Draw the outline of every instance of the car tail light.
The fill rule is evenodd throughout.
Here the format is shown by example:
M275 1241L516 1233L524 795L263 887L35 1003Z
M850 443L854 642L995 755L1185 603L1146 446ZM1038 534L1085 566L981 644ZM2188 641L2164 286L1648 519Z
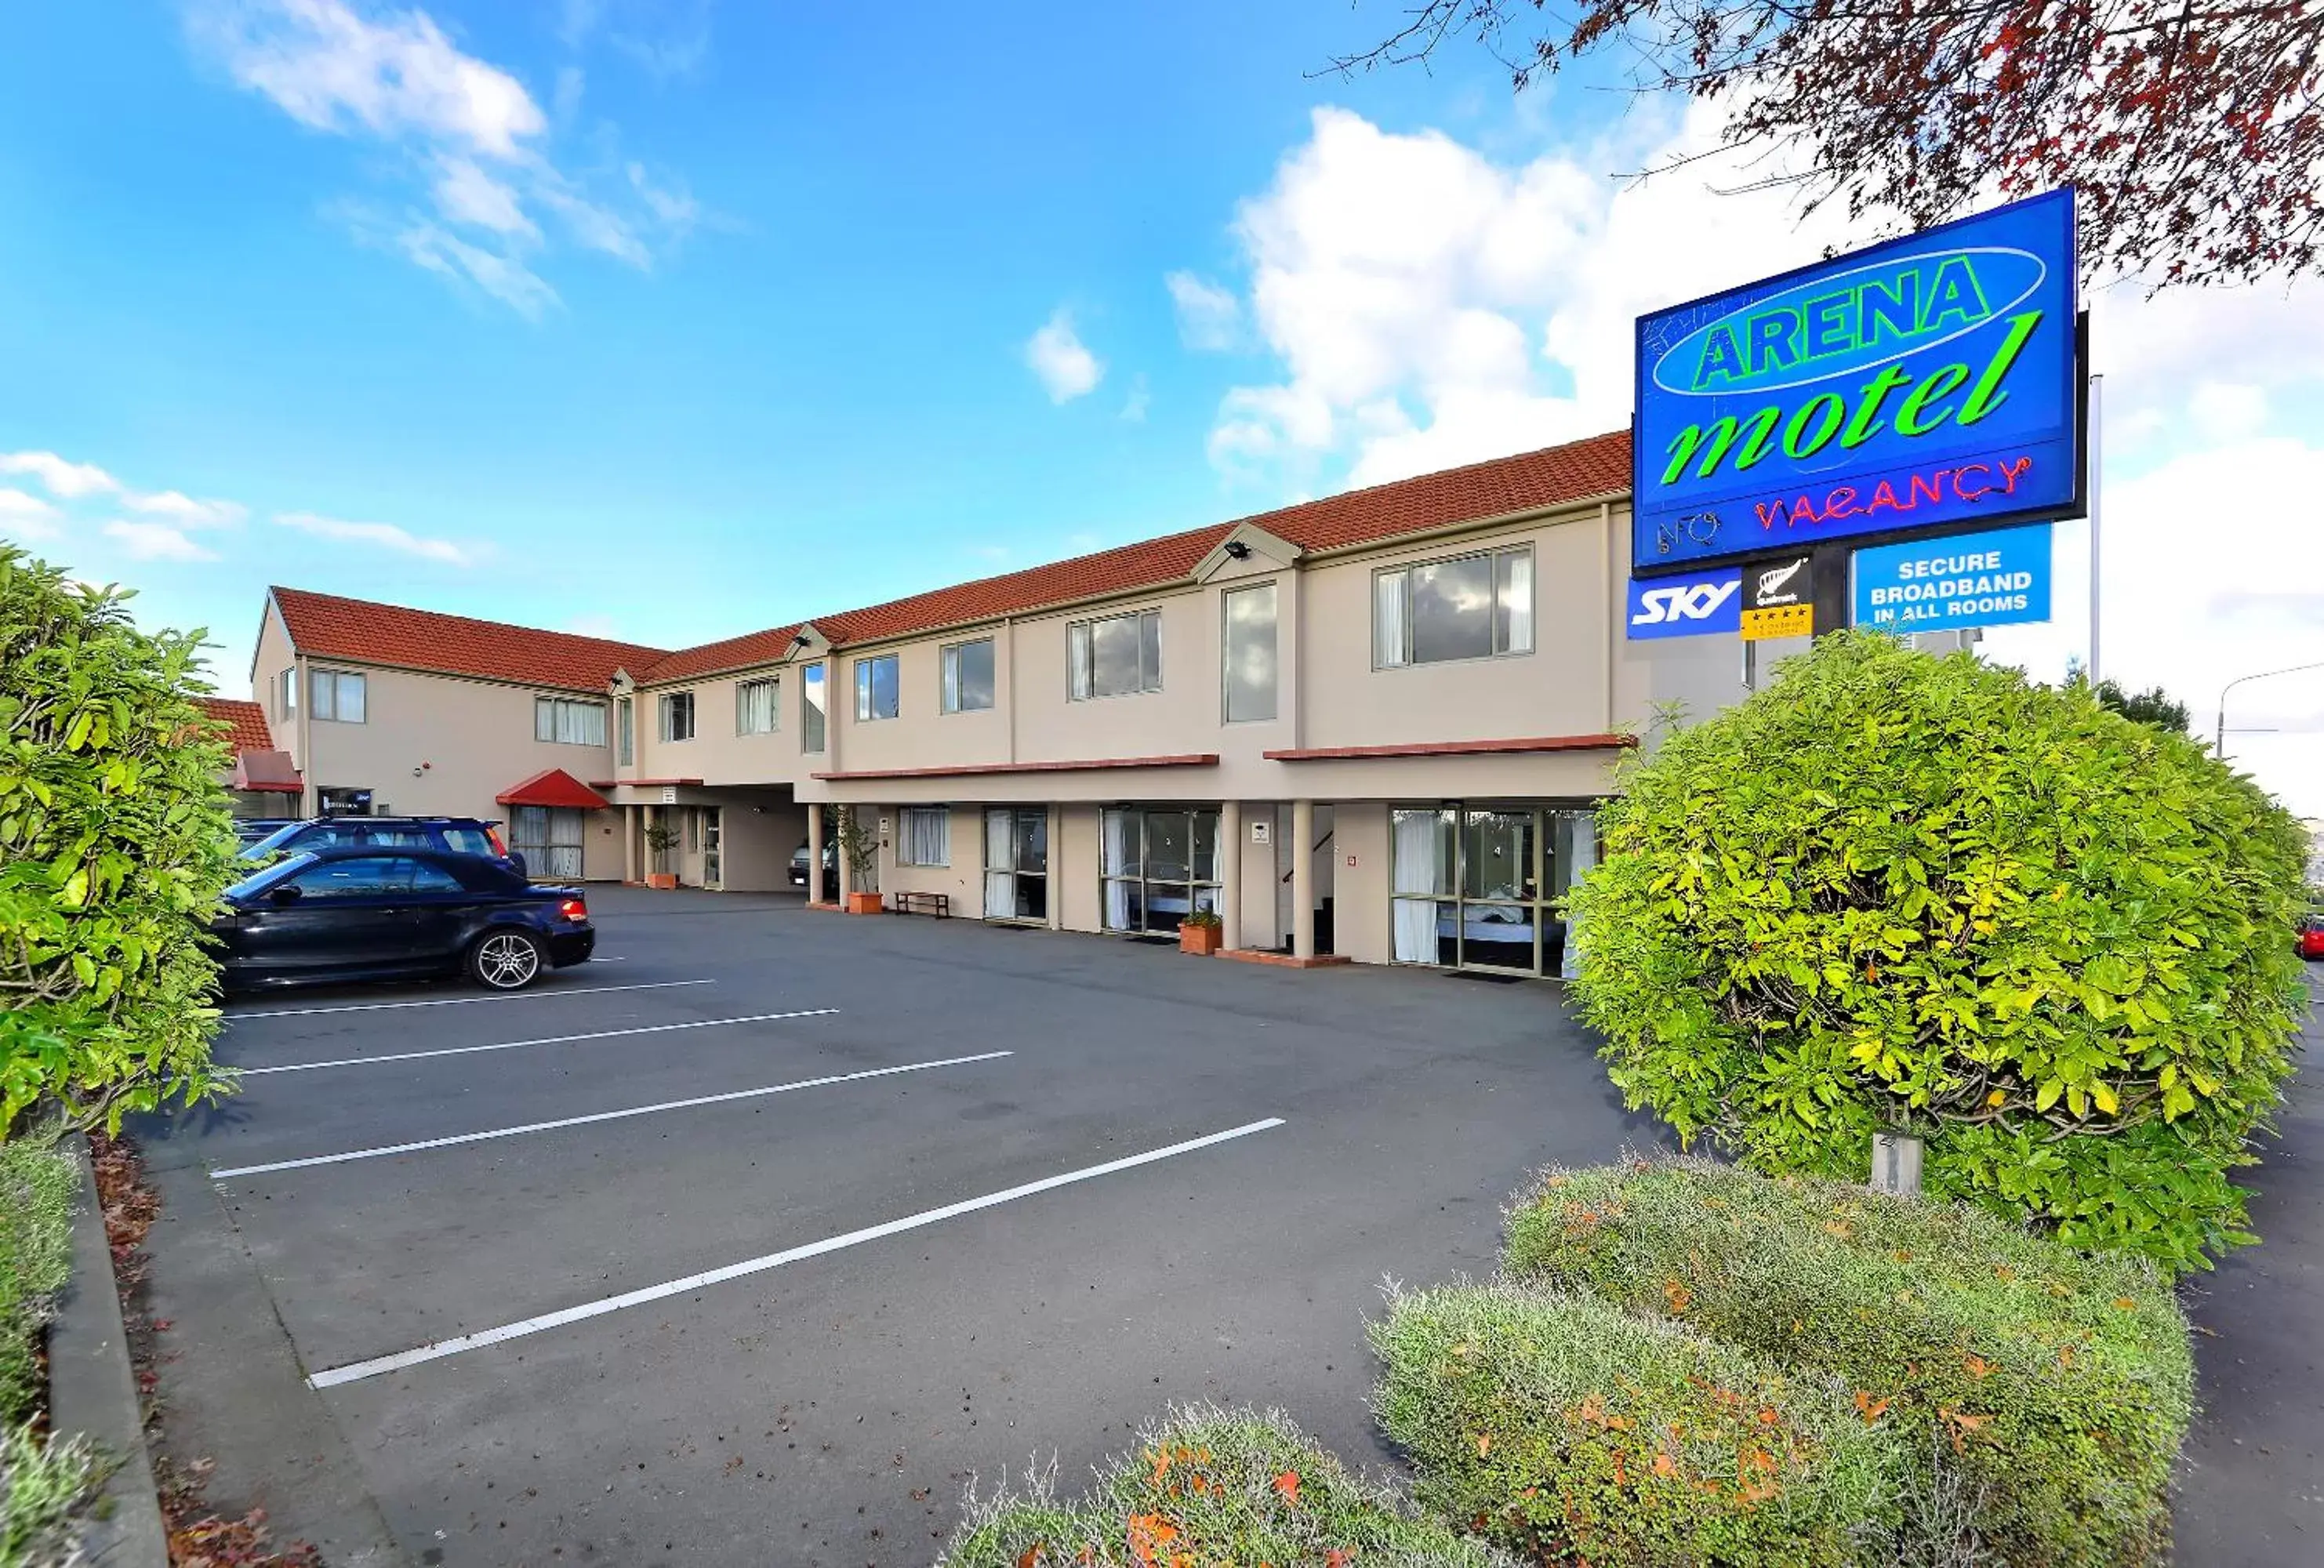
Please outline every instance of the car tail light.
M577 922L586 921L588 918L586 901L579 897L564 899L558 906L559 914L569 921Z
M508 851L504 841L495 828L487 826L485 830L494 855L505 858L508 854Z

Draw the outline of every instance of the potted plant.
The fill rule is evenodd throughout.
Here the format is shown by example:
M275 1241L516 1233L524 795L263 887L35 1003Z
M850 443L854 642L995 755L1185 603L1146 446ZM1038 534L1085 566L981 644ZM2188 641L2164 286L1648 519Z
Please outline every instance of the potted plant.
M881 897L876 890L863 890L861 886L877 869L878 836L864 826L853 807L842 807L828 815L837 845L851 871L851 889L844 899L845 912L852 915L878 914L882 912Z
M644 836L658 865L678 844L680 837L679 830L669 822L658 820L644 827ZM675 871L649 870L645 882L650 889L675 890L679 884Z
M1204 956L1215 955L1223 945L1223 927L1222 918L1213 909L1197 909L1185 918L1179 927L1181 952Z

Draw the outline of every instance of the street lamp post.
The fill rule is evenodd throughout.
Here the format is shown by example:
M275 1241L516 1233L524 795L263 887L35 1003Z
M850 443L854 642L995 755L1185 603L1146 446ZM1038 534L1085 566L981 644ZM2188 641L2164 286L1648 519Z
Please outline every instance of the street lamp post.
M2223 759L2227 696L2234 687L2247 682L2281 676L2324 669L2324 660L2238 677L2228 682L2221 690L2215 738L2215 756Z

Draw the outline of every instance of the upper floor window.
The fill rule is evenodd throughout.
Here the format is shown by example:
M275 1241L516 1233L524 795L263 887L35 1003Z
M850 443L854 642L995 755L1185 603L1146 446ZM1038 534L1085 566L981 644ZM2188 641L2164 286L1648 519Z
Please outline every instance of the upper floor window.
M535 702L535 739L540 742L603 746L605 742L605 712L602 703L537 696Z
M826 695L826 662L817 661L804 668L801 679L802 696L801 744L803 752L818 753L825 752L827 717Z
M1160 611L1148 610L1068 624L1070 698L1076 700L1158 691L1162 688Z
M634 760L634 724L633 699L623 696L616 701L617 728L617 764L623 766L632 765Z
M281 673L278 693L278 715L290 716L296 714L298 707L298 671L295 665L284 669Z
M366 714L366 678L359 673L328 670L311 670L309 684L311 718L350 724L364 724Z
M945 807L905 807L901 812L901 832L897 842L897 863L922 867L949 866L949 808Z
M1223 713L1228 723L1277 718L1277 588L1273 582L1230 590L1223 595Z
M740 681L736 687L736 733L741 734L770 733L779 728L779 681L776 677Z
M1531 547L1521 547L1381 570L1374 575L1374 664L1379 669L1532 652L1534 613L1533 565Z
M860 722L898 718L899 712L899 667L898 655L892 654L855 659L853 666L855 687L855 718Z
M995 660L993 639L985 638L943 646L940 651L942 679L941 711L947 714L992 708L995 699Z
M662 694L659 699L659 740L666 742L691 741L695 734L695 709L694 694L690 691Z

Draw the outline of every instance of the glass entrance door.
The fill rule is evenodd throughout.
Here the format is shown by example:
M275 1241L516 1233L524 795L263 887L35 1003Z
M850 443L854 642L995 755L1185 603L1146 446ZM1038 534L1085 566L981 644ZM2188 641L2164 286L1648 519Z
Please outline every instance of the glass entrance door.
M1047 813L1045 807L989 807L985 813L985 918L1046 922L1048 913Z
M1133 932L1176 932L1186 915L1197 909L1215 910L1218 905L1219 813L1214 807L1107 807L1102 815L1102 863L1104 926L1109 930Z
M722 857L723 808L711 807L704 811L703 844L704 861L703 881L705 888L715 890L723 886Z

